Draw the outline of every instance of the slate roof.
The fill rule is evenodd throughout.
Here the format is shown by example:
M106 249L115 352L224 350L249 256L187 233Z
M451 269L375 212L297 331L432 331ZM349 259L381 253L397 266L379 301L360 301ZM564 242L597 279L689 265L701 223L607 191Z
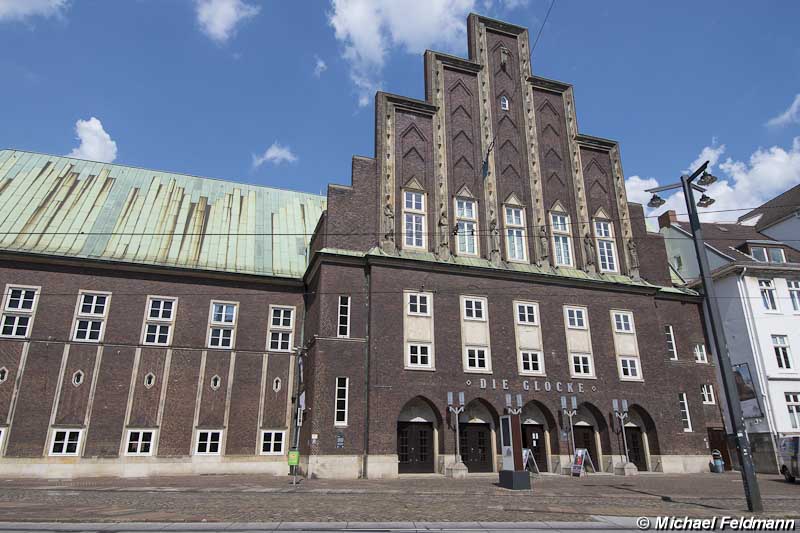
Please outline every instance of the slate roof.
M753 217L760 214L761 216L755 226L756 230L760 231L770 226L797 211L800 210L800 183L794 187L779 195L746 214L739 217L738 221L742 221Z
M777 242L773 239L759 232L756 227L738 224L724 223L700 223L705 243L735 261L753 261L752 257L737 249L748 241ZM794 263L800 262L800 252L789 247L783 246L787 261ZM690 234L690 227L688 222L679 221L671 223Z
M313 231L326 205L326 197L318 195L193 176L14 150L0 150L0 250L223 272L301 278L307 266L307 248Z

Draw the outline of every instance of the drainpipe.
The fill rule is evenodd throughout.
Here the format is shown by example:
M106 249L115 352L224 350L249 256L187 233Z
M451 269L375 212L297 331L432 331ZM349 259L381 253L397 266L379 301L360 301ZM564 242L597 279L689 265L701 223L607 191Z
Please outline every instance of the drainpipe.
M371 294L372 290L371 279L371 267L368 261L365 266L366 274L366 286L367 290L366 299L365 343L364 350L364 411L365 413L363 453L362 458L362 478L367 478L368 459L369 447L369 419L370 413L369 408L370 390L370 347L371 343L370 332L370 326L372 318L371 309Z

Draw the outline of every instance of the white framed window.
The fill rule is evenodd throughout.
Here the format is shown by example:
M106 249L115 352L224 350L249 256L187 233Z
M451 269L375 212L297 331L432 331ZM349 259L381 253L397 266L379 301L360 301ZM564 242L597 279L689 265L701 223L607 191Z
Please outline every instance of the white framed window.
M570 267L574 266L572 254L570 217L562 213L551 213L551 230L553 242L555 266L565 266Z
M538 304L531 302L515 302L516 313L515 315L517 324L526 325L538 325Z
M542 352L537 350L520 350L519 353L521 374L528 375L544 375L544 362Z
M639 359L635 357L618 357L620 379L625 380L641 380L642 378L640 368Z
M87 342L101 342L103 338L108 311L110 303L111 293L103 292L88 292L80 291L76 308L75 320L72 337L74 341Z
M149 296L146 307L144 323L142 335L142 343L148 345L162 345L166 346L171 344L173 328L176 313L177 299L173 298L158 296Z
M83 434L83 429L70 430L68 429L54 429L52 432L52 438L49 455L54 456L78 456L80 452L80 445Z
M432 368L431 347L431 343L407 343L407 366L410 368Z
M347 426L348 420L348 400L349 378L345 377L337 377L335 381L335 413L334 426Z
M477 231L478 218L477 207L477 202L473 200L461 198L455 198L456 208L457 251L459 255L464 255L477 256L479 252L478 248Z
M505 96L501 96L500 100L500 104L501 110L506 111L510 109L509 99Z
M710 405L715 404L715 398L714 389L712 384L702 384L701 387L701 392L702 400L703 404Z
M618 333L635 333L633 317L632 313L629 312L613 311L614 330Z
M784 252L782 248L776 247L750 246L750 249L752 257L758 262L781 263L785 263L786 261Z
M350 337L350 318L351 300L350 296L340 295L338 301L338 313L337 336L341 338L346 338Z
M578 307L565 306L564 311L566 319L567 327L573 329L587 329L586 308Z
M491 367L488 348L487 347L469 346L465 346L466 366L466 370L486 371L490 371Z
M238 302L216 301L212 300L210 304L209 323L207 346L210 348L233 348L235 344L236 325L238 320Z
M136 456L149 456L153 453L155 430L141 429L130 429L127 431L126 448L125 455Z
M219 455L221 452L222 430L197 430L197 437L195 449L195 455Z
M38 300L38 295L40 287L13 285L5 285L2 319L0 319L0 336L8 337L29 338L31 331Z
M609 221L603 220L595 220L594 227L598 253L598 261L599 267L602 272L618 272L618 266L616 256L616 244L614 236L613 224Z
M271 317L268 335L269 342L268 347L269 351L282 352L290 352L292 348L293 335L294 307L278 306L270 306L270 315Z
M403 205L403 233L404 237L403 242L405 248L426 249L426 233L425 194L421 192L411 191L404 191L403 196L404 200Z
M691 418L689 410L688 401L686 393L681 392L678 395L680 414L683 430L685 432L693 432Z
M796 312L800 312L800 281L794 280L788 280L787 283L788 287L793 310Z
M784 251L782 248L770 247L768 250L769 261L772 263L785 263L786 261Z
M485 311L487 303L486 298L468 297L462 297L463 318L466 320L483 321L487 320Z
M506 241L508 261L527 262L527 249L525 225L526 221L525 216L525 210L520 207L513 207L505 206L505 213Z
M751 255L756 261L761 262L766 262L768 261L767 257L766 248L764 247L750 247Z
M771 338L778 367L783 370L790 370L793 368L791 354L787 335L771 335Z
M430 316L431 311L430 300L430 295L425 293L406 293L407 305L407 311L409 315L422 316Z
M678 354L677 352L674 334L674 330L672 325L664 325L664 331L666 338L668 352L670 359L674 360L678 360Z
M261 442L260 455L281 455L284 453L285 441L285 431L279 430L262 430L261 435Z
M800 429L800 392L785 392L785 399L792 429Z
M570 353L571 365L570 364L571 374L574 377L590 377L594 375L593 362L591 354L585 353Z
M693 350L696 363L708 363L708 359L705 344L701 343L695 343Z
M774 284L772 280L764 279L759 279L758 283L763 306L766 311L777 311L778 309Z

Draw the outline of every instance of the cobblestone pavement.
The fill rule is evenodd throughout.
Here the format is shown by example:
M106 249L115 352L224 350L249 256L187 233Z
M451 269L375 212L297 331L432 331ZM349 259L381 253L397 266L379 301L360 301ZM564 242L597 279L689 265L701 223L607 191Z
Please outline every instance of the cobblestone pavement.
M685 515L698 517L747 514L739 475L735 473L720 474L678 475L648 474L625 478L608 475L591 475L581 478L545 475L534 478L534 492L513 492L498 487L496 475L478 475L459 481L433 476L405 477L398 480L303 480L295 487L287 477L202 475L179 477L125 479L105 478L70 480L2 480L0 487L0 522L90 521L95 522L310 522L430 521L491 522L514 521L592 521L592 515L627 516ZM790 485L777 476L759 476L767 517L800 517L800 484Z

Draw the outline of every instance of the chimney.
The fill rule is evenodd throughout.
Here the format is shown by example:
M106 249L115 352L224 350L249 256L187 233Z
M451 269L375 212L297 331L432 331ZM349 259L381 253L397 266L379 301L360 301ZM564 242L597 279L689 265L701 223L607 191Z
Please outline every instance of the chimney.
M658 218L659 229L671 226L673 223L677 222L677 218L675 210L668 210L660 215Z

